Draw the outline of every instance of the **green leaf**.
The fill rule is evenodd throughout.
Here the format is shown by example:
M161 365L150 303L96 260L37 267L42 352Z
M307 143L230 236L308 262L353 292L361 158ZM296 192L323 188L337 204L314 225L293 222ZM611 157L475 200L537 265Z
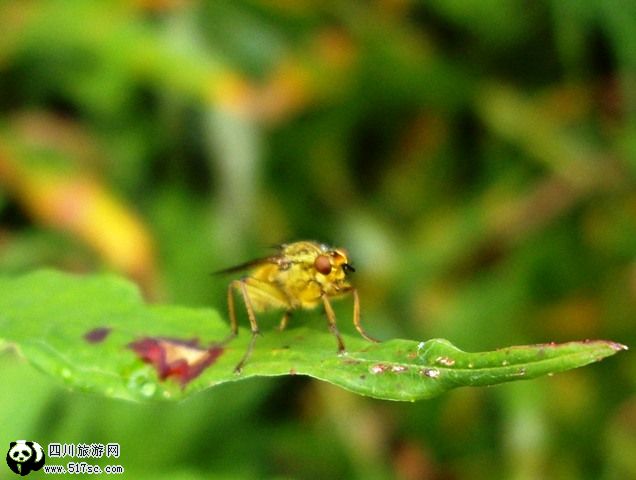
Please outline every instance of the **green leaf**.
M432 397L455 387L492 385L509 381L534 378L582 366L602 359L627 347L608 341L591 341L512 347L486 353L465 353L444 340L435 339L422 342L397 339L375 344L354 336L344 336L348 351L343 355L337 355L335 340L329 332L307 327L290 327L285 331L269 330L257 340L254 352L241 374L234 374L233 369L245 351L250 335L247 329L241 328L239 336L222 346L218 343L228 335L228 325L215 310L144 304L136 285L112 275L75 276L53 271L40 271L20 277L0 277L0 345L14 345L33 364L43 371L60 379L72 388L124 399L181 398L218 384L260 376L300 374L323 380L357 393L383 399L412 401ZM159 369L139 358L142 350L148 355L166 354L175 372ZM179 375L179 368L200 366L201 372L191 379ZM169 375L163 381L159 377L159 372Z

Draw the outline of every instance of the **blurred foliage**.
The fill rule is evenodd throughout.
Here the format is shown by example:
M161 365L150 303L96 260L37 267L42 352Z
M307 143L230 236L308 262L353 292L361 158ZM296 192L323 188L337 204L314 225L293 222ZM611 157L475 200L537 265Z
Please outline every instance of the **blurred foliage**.
M0 10L0 271L23 272L45 264L73 271L117 270L138 281L150 299L195 305L223 302L224 283L208 272L265 253L267 245L306 237L348 247L355 262L365 324L374 337L447 338L464 350L479 351L511 344L607 337L634 347L636 338L636 1L445 1L181 0L2 0ZM63 392L10 353L1 356L3 443L25 437L41 442L121 442L123 464L131 478L489 478L611 479L636 478L636 396L636 362L630 352L595 366L546 379L488 389L461 389L429 402L408 405L369 400L302 378L260 380L224 386L177 405L138 405ZM324 328L319 312L296 315L294 322ZM349 329L345 300L338 311L342 330ZM265 318L265 332L277 322Z

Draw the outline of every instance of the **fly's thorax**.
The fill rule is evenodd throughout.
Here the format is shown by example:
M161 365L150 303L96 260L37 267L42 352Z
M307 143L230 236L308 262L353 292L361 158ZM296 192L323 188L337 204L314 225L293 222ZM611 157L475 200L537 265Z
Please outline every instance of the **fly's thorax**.
M348 263L348 254L344 249L332 248L324 244L308 241L304 241L286 245L282 248L281 257L286 260L281 266L281 276L285 279L280 283L286 285L291 296L303 297L304 303L310 299L319 299L322 295L337 296L345 293L351 289L347 279L347 273L354 270Z
M281 256L287 259L291 262L298 263L311 263L316 256L322 252L325 246L316 242L310 241L301 241L283 245L281 249Z
M274 263L262 265L256 268L251 271L249 276L263 282L270 283L278 283L281 271L280 267Z

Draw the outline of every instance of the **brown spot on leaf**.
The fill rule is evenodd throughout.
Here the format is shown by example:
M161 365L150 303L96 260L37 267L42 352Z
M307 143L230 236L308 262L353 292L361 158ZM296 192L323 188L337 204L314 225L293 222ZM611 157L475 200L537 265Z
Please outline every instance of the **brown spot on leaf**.
M87 342L92 343L99 343L105 340L112 330L111 328L107 327L100 327L89 331L83 337Z
M200 347L197 339L187 340L145 337L128 345L144 362L152 364L155 368L161 381L173 376L183 387L197 377L208 367L214 363L224 350L220 345L213 345L207 348Z
M344 358L342 361L343 364L348 365L357 365L361 363L360 361L355 359L349 358Z
M436 362L445 366L449 367L454 365L455 364L455 360L445 356L440 356L436 358Z
M437 378L440 376L440 372L438 369L434 368L425 368L420 370L420 373L424 376L428 377L429 378Z
M390 369L390 365L386 364L379 363L373 365L369 368L370 372L374 374L380 374L385 372Z
M395 373L402 373L407 371L408 369L408 367L404 365L396 364L391 367L391 371Z

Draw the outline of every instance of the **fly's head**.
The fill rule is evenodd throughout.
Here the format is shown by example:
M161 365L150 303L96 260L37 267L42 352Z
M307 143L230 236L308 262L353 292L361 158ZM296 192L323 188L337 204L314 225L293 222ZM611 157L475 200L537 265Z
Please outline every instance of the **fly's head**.
M283 246L282 256L292 263L301 266L304 271L309 273L310 279L320 285L322 291L329 296L335 296L349 291L351 287L347 277L351 273L355 271L349 262L348 253L343 248L333 248L326 245L313 242L298 242Z

